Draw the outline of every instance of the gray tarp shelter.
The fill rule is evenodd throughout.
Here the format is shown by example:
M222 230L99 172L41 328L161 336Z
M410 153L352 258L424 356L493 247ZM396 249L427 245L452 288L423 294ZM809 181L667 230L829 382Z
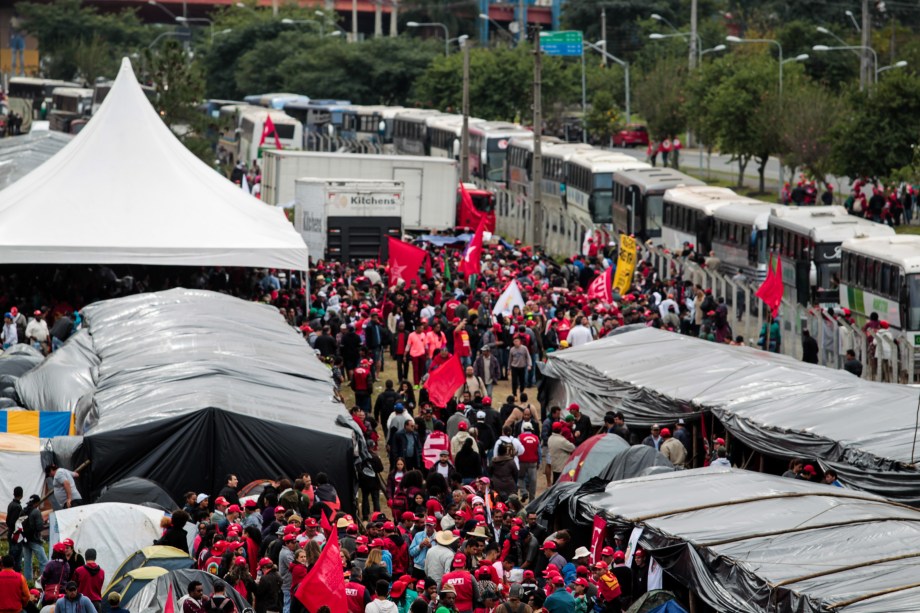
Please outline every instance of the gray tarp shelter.
M75 426L83 436L82 455L92 461L84 491L97 495L102 488L132 475L156 481L177 501L185 491L216 492L224 485L224 474L237 473L241 483L280 476L297 477L303 472L326 472L341 495L344 508L352 509L356 478L356 427L342 403L335 398L331 373L296 330L286 323L275 308L208 291L176 289L93 303L83 309L84 329L53 355L71 365L68 370L57 369L50 359L17 381L17 392L27 406L49 402L75 407ZM57 377L46 376L44 368L52 368Z
M38 167L52 157L73 139L72 135L50 130L48 131L33 131L26 134L0 139L0 190L4 189Z
M920 439L914 451L920 388L864 381L843 370L830 369L756 349L719 344L651 328L615 334L577 348L551 354L543 370L551 399L578 403L595 424L602 423L605 410L623 410L628 424L647 426L657 422L674 423L679 417L692 418L711 412L731 434L752 449L771 456L816 458L823 467L836 469L842 483L912 505L920 505L920 474L914 464L920 457Z
M695 590L714 609L734 613L790 612L904 613L920 611L920 511L862 492L735 469L704 468L609 483L603 492L584 495L577 502L577 522L589 526L597 514L618 528L643 527L640 543L674 578Z

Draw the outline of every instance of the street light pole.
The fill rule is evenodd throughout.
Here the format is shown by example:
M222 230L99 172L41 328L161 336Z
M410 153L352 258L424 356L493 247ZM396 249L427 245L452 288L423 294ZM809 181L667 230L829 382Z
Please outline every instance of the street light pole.
M539 245L544 223L544 215L542 199L542 180L543 176L542 161L542 49L540 29L538 25L535 38L533 84L533 162L532 205L533 231L532 242L535 248Z
M582 97L582 142L587 144L587 127L586 104L586 78L585 59L584 44L581 51L581 81Z
M461 37L460 43L463 56L463 78L462 101L462 120L460 158L461 176L461 182L469 182L469 130L470 98L469 94L470 84L470 42L468 38L464 39Z
M428 27L439 27L444 31L445 51L445 56L449 55L449 29L445 24L437 22L419 22L411 21L406 24L409 28Z
M861 52L860 56L865 57L865 52L869 52L872 56L874 62L872 65L873 70L870 74L870 76L874 73L875 77L872 81L877 83L878 65L879 67L877 52L872 48L867 46L865 47L861 45L847 45L830 47L825 45L816 45L812 47L812 50L821 52L843 50L857 50ZM862 77L859 91L863 91Z
M209 25L209 29L210 39L213 43L214 33L214 22L207 18L190 18L178 16L175 18L176 22L185 24L193 22L206 23Z
M626 124L630 123L631 119L630 100L630 74L629 63L614 56L605 50L606 44L606 40L602 40L594 43L583 41L585 45L601 54L606 58L620 65L624 70L625 92L625 106Z

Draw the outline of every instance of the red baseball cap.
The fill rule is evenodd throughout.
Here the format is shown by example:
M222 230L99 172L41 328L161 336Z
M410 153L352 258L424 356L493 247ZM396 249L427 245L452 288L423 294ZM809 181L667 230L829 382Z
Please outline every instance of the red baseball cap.
M233 504L228 507L227 511L230 513L240 513L241 511L241 507L240 509L239 505Z
M395 525L392 521L388 521L383 524L383 530L387 531L391 531L395 530Z
M318 526L318 522L314 518L310 517L311 518L307 518L304 522L304 526L307 527L314 527L314 528Z
M574 585L580 585L578 586L588 587L589 583L586 579L582 577L578 577L574 582Z
M258 565L261 568L267 566L272 566L273 564L272 560L267 557L263 557L265 558L260 559Z
M603 561L599 561L594 564L594 568L597 569L605 570L605 571L609 569L609 567L607 563Z
M234 560L234 564L238 566L245 566L247 563L246 559L242 556L237 556Z
M560 575L554 575L552 578L552 583L555 585L563 585L566 583L565 582L564 578Z
M526 579L535 579L534 571L530 570L525 570L523 574L523 578Z
M244 502L244 507L248 509L257 507L257 503L254 499L249 499Z
M280 505L275 507L274 512L275 514L279 514L279 513L283 514L287 510L282 506Z
M625 561L625 553L622 551L615 551L617 552L613 553L613 558L614 562L620 562Z
M457 568L465 566L466 562L466 558L465 554L461 553L457 553L453 558L452 567Z
M406 521L410 520L415 521L416 517L414 513L410 511L406 511L402 513L401 518L402 521Z
M610 556L615 555L614 550L611 546L606 546L602 549L601 554L603 556Z
M462 421L458 424L458 430L465 431L467 431L469 426L467 422L463 421Z
M230 504L225 497L219 496L215 501L215 505L218 506L227 506Z

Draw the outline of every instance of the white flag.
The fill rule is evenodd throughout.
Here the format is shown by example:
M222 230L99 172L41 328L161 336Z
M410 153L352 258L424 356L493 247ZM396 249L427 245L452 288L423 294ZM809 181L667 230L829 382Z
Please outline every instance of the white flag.
M241 184L241 188L248 193L250 193L250 188L248 182L248 180L246 174L243 174Z
M501 315L506 316L511 314L514 306L519 306L522 310L525 305L523 298L516 280L511 280L503 292L499 297L496 302L492 312L493 316Z

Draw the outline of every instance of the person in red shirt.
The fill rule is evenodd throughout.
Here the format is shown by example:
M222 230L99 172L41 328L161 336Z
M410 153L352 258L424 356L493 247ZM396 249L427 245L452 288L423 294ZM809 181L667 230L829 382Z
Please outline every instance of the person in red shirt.
M13 557L5 554L2 559L2 570L0 570L0 613L20 613L32 599L25 579L22 574L15 570Z
M454 352L459 358L464 367L471 365L472 350L469 332L466 327L468 321L458 318L454 318L452 322L454 326L453 334Z
M365 413L369 413L371 409L371 398L373 379L372 369L368 360L361 360L357 368L352 371L351 386L355 394L355 404L362 409Z
M84 556L86 563L76 569L73 579L77 582L79 592L85 596L100 610L102 598L102 589L105 577L105 572L96 564L97 553L95 549L90 548L86 550Z
M348 609L348 613L365 613L366 605L372 601L369 590L361 583L362 577L362 571L360 566L354 565L351 570L350 579L345 586L345 592Z
M480 600L478 583L469 571L465 569L467 560L466 554L458 553L454 557L452 564L452 571L443 575L441 582L442 588L449 586L453 588L456 593L456 608L459 613L469 613L473 611L474 603Z

